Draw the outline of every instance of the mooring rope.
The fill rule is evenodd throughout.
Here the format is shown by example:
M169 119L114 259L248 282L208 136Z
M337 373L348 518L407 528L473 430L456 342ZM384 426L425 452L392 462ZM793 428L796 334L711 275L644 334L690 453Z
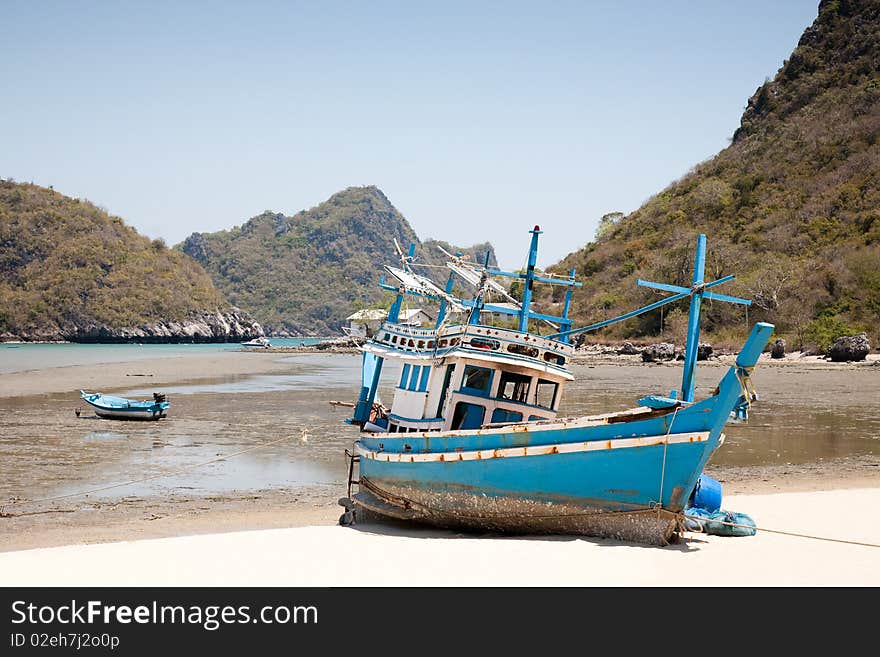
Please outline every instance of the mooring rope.
M94 493L171 476L183 473L198 467L225 460L236 456L291 440L290 436L258 444L235 452L198 463L189 465L174 471L161 473L129 481L107 485L83 491L34 500L17 500L0 505L0 517L7 518L28 515L33 515L33 513L10 514L5 512L5 508L43 503L87 495ZM331 482L316 482L322 484L330 484ZM332 482L334 486L342 482Z
M691 516L683 513L683 517L703 523L710 522L728 526L746 528L764 532L825 541L856 545L876 548L880 548L880 544L832 538L786 531L755 527L756 526Z

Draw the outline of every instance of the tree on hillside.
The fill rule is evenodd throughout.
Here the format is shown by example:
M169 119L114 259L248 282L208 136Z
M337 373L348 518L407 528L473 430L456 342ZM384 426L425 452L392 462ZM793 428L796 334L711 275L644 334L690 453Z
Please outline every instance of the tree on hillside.
M605 213L600 219L595 232L595 239L599 240L607 236L611 230L625 215L621 212L615 211L616 212Z

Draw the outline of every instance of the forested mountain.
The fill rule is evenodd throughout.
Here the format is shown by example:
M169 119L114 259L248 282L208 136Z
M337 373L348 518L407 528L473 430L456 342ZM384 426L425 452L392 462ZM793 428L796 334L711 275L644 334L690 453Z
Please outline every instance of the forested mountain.
M263 334L260 326L225 302L201 267L186 256L167 247L161 240L151 240L86 200L69 198L48 188L0 179L0 340L141 341L237 341Z
M267 211L230 230L208 233L194 233L178 247L208 270L217 287L230 302L251 312L269 333L325 335L337 334L346 317L356 310L382 302L385 294L377 285L383 264L393 265L400 262L394 243L395 238L405 252L411 242L417 245L416 262L441 266L447 257L434 245L439 244L451 252L458 250L481 262L489 249L491 264L497 264L491 244L480 244L464 249L431 239L422 244L408 222L377 187L367 186L347 188L317 206L290 216ZM427 268L419 272L445 280L446 270Z
M697 233L708 235L707 279L734 272L738 279L718 291L755 300L747 319L771 321L790 344L825 347L834 336L866 329L876 345L880 336L880 50L880 0L822 0L814 23L806 29L790 58L751 97L729 146L653 197L627 217L610 216L601 225L595 240L550 269L562 273L574 266L585 286L575 294L575 316L582 322L615 315L658 299L658 293L635 286L637 278L688 285ZM704 309L705 328L721 340L729 330L742 334L745 317L743 306L708 302ZM603 336L654 336L661 332L661 315L659 311L606 330ZM682 307L663 316L665 337L683 333L685 320ZM556 301L545 294L540 297L546 308Z

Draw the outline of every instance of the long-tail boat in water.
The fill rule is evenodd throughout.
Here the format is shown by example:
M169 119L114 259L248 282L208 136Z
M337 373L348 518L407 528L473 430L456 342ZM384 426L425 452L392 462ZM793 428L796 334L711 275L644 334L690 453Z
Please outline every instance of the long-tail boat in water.
M749 376L773 331L773 324L756 323L737 357L709 397L694 400L701 303L703 299L745 304L750 301L709 291L735 276L704 282L706 237L699 234L691 288L639 280L637 284L674 294L624 315L574 329L569 314L576 272L562 277L536 271L540 228L533 227L525 271L511 272L489 266L488 256L480 266L448 253L449 277L444 287L414 270L414 245L398 266L384 266L396 283L379 282L382 288L397 293L385 322L362 346L362 386L348 423L361 431L348 456L349 482L340 524L349 525L370 514L440 526L502 532L576 534L664 545L688 529L684 512L699 486L706 463L723 441L726 422L745 420L755 396ZM579 417L559 417L558 412L566 386L575 379L570 366L575 350L572 337L690 298L688 331L680 390L642 397L632 409ZM441 306L434 328L404 326L397 321L403 301L408 294L434 300ZM531 300L535 283L566 287L561 316L533 311ZM402 371L389 409L376 400L384 362L399 362ZM513 316L516 328L502 328L480 320L487 313ZM522 298L514 298L494 277L509 277L521 282ZM475 287L471 299L453 296L456 277ZM539 325L551 327L543 334L537 332ZM492 304L492 295L507 300Z

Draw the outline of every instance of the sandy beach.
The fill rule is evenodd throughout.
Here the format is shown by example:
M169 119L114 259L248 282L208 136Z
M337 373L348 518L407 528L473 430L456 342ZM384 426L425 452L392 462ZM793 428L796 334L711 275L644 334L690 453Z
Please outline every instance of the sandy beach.
M6 586L69 585L429 585L835 585L858 586L879 584L880 548L761 531L754 537L728 538L692 533L680 544L658 549L589 538L480 536L383 524L344 528L336 524L342 509L335 502L346 493L341 480L320 485L259 487L202 495L175 488L168 494L130 494L123 490L113 498L83 496L34 505L15 499L0 500L0 583ZM872 521L880 496L880 458L864 453L821 461L743 466L707 467L707 473L724 483L724 508L750 514L761 529L879 545L880 524ZM122 388L145 384L131 375L149 375L149 386L289 371L291 353L230 352L15 372L0 376L0 405L38 395L69 392L85 385ZM367 563L381 563L387 554L396 554L396 568L340 569L356 555ZM803 368L873 369L873 362L857 365L802 362ZM760 365L782 371L796 366L791 361L769 362ZM686 575L694 565L709 577L694 582ZM449 568L425 570L418 565L431 561L449 563ZM545 564L537 570L519 568L526 559ZM132 563L162 566L130 568Z
M806 535L800 536L762 531L751 537L723 537L694 533L678 544L658 548L591 538L486 536L382 523L351 527L317 525L18 551L0 554L0 580L7 586L602 586L880 586L880 527L871 512L880 502L880 488L804 493L729 497L727 507L748 510L762 528Z

